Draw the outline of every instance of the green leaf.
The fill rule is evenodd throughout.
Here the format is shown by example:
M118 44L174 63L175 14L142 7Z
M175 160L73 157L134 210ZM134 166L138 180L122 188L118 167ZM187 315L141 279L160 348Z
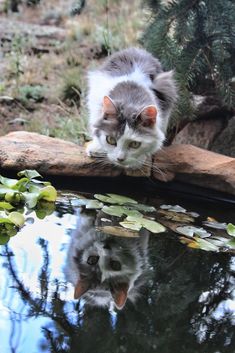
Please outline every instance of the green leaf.
M102 209L103 205L104 207L103 203L102 203L97 200L87 200L86 205L86 209Z
M182 207L178 205L164 205L166 204L162 205L161 204L160 208L166 210L178 213L185 213L187 212L186 209L185 209Z
M14 208L10 203L3 201L0 202L0 207L1 209L10 210Z
M5 186L9 188L11 188L15 186L17 184L18 180L16 179L7 178L0 175L0 183Z
M41 177L39 178L43 177L35 170L24 170L19 172L16 174L20 177L24 176L25 177L29 179L31 179Z
M107 195L113 199L117 204L121 204L130 203L136 204L139 203L135 200L131 198L124 196L116 194L108 193Z
M191 237L195 236L193 235L197 235L201 238L204 238L212 236L210 235L212 234L208 232L204 229L200 227L190 226L179 226L181 227L177 227L176 230L178 233Z
M10 188L8 188L4 186L0 185L0 196L3 197L7 194L12 194L12 195L17 191L15 191ZM7 199L6 201L8 201Z
M26 192L22 195L24 195L25 199L26 206L29 208L34 208L37 204L39 196L39 193L30 193Z
M125 204L125 207L131 209L137 210L140 211L147 213L155 212L156 210L156 208L152 206L150 206L143 204L127 204L129 203Z
M19 227L23 226L25 221L24 217L21 213L17 212L11 212L9 215L9 220L14 224Z
M235 239L231 239L233 240L230 240L227 244L228 247L232 249L235 249Z
M70 201L72 206L76 207L85 206L89 200L90 201L92 200L85 199L73 199Z
M24 201L25 199L22 193L10 189L10 190L11 191L6 193L4 198L6 199L4 200L14 205L17 205Z
M35 211L37 218L42 219L44 219L47 215L46 211L42 209L36 209Z
M197 238L195 239L201 250L202 249L206 251L215 251L215 252L219 251L219 249L216 245L212 243L208 240L203 239L199 238Z
M228 234L231 236L235 237L235 225L234 225L231 223L230 222L227 226L227 230L226 228Z
M128 197L122 196L123 195L111 194L107 194L108 196L101 194L95 194L94 197L99 200L103 202L112 204L121 205L128 203L138 204L136 203L138 202Z
M0 224L3 224L1 223L6 224L7 223L12 224L12 221L7 218L7 216L3 217L1 217L0 220Z
M80 199L74 199L70 200L71 203L73 207L87 206L86 207L86 209L100 209L104 206L103 203L102 203L97 200L81 198L83 199L78 198Z
M122 227L133 230L138 231L140 231L142 227L142 224L138 222L125 219L124 221L118 223L122 226Z
M113 205L109 206L104 206L102 209L103 212L110 215L120 217L123 215L138 217L143 217L143 216L139 211L135 210L131 210L125 207L121 206L116 206Z
M204 225L210 228L216 229L220 229L222 230L227 228L227 224L226 223L222 223L215 221L204 221L203 224Z
M10 236L8 235L1 235L0 233L0 245L4 245L7 244L10 238Z
M57 192L55 188L53 186L49 185L50 186L46 186L41 189L40 190L39 199L42 199L49 202L55 202L57 197Z
M120 222L120 225L124 226L123 227L135 230L140 230L142 227L148 230L153 233L158 233L166 231L166 228L158 222L144 218L129 216L122 222Z

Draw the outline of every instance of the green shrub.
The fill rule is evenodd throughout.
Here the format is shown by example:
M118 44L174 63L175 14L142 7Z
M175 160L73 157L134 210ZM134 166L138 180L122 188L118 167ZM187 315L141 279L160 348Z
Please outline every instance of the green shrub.
M152 20L145 32L142 41L143 45L151 52L160 59L165 69L175 69L177 78L181 92L181 97L176 115L177 120L190 116L193 111L190 101L192 94L207 95L213 96L219 99L222 105L230 109L235 106L235 91L232 83L235 75L235 4L233 0L206 0L208 1L194 0L163 1L157 0L146 0L152 12Z
M75 104L78 108L80 106L81 102L81 77L80 72L77 68L69 70L65 75L60 89L60 99L68 105L71 106Z
M19 87L19 95L18 97L23 104L27 104L30 100L31 101L38 103L43 101L45 97L45 89L43 86L39 85L26 85Z

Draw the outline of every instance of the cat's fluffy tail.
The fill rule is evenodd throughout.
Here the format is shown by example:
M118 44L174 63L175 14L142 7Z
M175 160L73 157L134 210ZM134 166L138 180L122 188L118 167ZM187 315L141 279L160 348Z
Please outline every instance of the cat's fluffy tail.
M153 82L153 88L152 88L158 99L161 101L162 107L165 110L172 110L178 98L178 91L176 82L174 78L174 72L172 69L171 71L163 72L157 75Z

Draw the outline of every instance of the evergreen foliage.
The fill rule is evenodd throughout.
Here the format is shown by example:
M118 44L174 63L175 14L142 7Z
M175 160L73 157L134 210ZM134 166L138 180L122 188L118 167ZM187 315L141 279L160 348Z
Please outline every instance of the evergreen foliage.
M176 75L180 90L181 96L176 116L177 120L188 117L192 117L193 109L190 103L190 98L192 94L207 95L211 95L219 99L222 105L231 110L235 105L235 0L175 0L171 1L151 0L146 0L152 14L152 19L141 41L147 49L160 59L165 69L175 69Z

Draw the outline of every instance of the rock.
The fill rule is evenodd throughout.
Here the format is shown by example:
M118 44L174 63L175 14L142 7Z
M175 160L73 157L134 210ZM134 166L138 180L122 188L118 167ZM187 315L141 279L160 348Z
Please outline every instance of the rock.
M198 120L194 121L187 124L175 137L172 142L172 144L191 144L195 146L207 149L210 149L210 147L213 142L223 129L225 124L224 120L219 118L212 118L214 119Z
M190 145L185 144L181 145L172 145L163 149L162 151L158 152L154 158L153 177L161 181L178 180L189 184L193 184L229 193L235 195L235 159L227 156L222 155Z
M164 181L175 179L189 184L193 184L229 193L235 195L235 158L229 157L212 152L190 145L174 145L164 148L155 155L151 172L151 167L141 171L124 172L124 171L111 165L102 165L99 159L93 159L86 156L84 147L79 146L71 142L34 133L22 131L9 133L8 135L0 137L0 168L6 170L12 170L17 171L25 169L35 169L44 175L71 176L103 176L112 177L124 174L135 177L149 177L152 171L152 177Z
M215 152L224 154L231 157L235 157L235 116L228 121L228 125L213 142L210 147L211 150Z
M59 139L49 137L35 133L21 131L9 133L10 134L0 137L0 166L2 169L18 171L25 169L35 169L40 173L47 175L74 176L117 176L123 174L122 170L113 166L102 166L99 160L90 158L86 156L84 148L73 143ZM150 176L151 172L151 168L147 168L139 172L132 172L131 175L138 176Z

